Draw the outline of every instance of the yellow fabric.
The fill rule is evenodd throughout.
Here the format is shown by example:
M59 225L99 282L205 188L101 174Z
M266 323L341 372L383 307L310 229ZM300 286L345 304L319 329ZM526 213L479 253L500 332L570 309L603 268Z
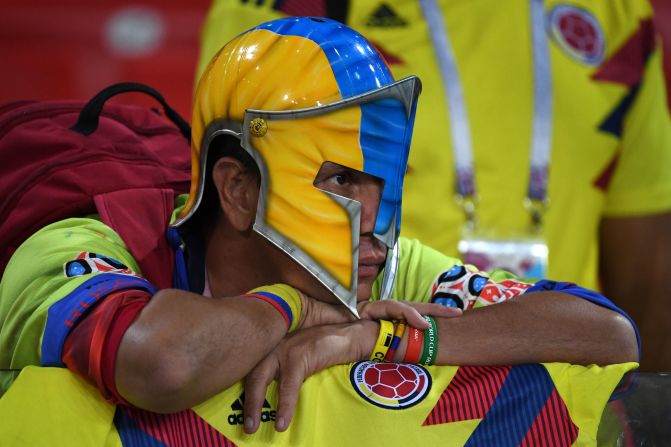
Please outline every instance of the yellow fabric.
M423 423L456 373L457 367L427 367L432 383L426 397L416 405L403 409L391 410L373 405L358 394L350 380L351 365L339 365L326 370L307 379L302 388L294 418L288 430L283 433L274 432L273 420L276 409L276 385L272 384L266 396L271 409L266 409L268 422L262 422L256 435L244 435L241 424L231 423L241 411L231 408L243 392L239 383L193 409L197 414L236 445L253 446L403 445L419 440L425 445L462 446L480 423L480 419L430 425ZM65 369L27 367L0 402L0 438L6 446L40 445L59 446L120 446L121 442L113 423L114 407L102 400L94 388ZM599 421L607 400L624 373L637 365L629 363L604 367L593 366L587 367L562 364L544 364L568 410L571 418L579 430L575 445L595 445Z
M50 308L83 283L104 272L95 272L81 276L67 277L64 273L64 264L75 259L84 250L93 253L103 254L119 261L136 273L141 273L137 263L130 254L120 237L110 228L94 218L73 218L57 222L44 228L32 236L20 246L9 262L0 285L0 368L19 368L29 365L41 364L42 358L42 342ZM0 379L0 396L5 388ZM60 324L57 317L51 326Z
M659 48L648 59L640 90L625 119L621 138L597 129L628 93L628 86L590 79L599 68L576 62L551 38L549 43L552 72L552 149L548 189L550 204L542 234L549 246L548 278L571 281L593 289L597 288L598 224L603 216L639 216L671 211L671 122L666 106ZM522 203L528 187L532 115L532 73L529 0L496 3L479 1L456 2L438 1L447 26L463 89L473 147L477 193L480 199L477 213L483 227L492 227L516 235L527 230L530 218ZM417 0L372 1L351 0L346 23L402 62L389 65L397 79L416 74L423 82L404 191L402 232L454 257L465 215L453 199L455 183L449 112L444 101L444 91L430 35ZM261 5L233 0L214 0L203 29L198 73L220 46L235 35L262 22L284 16L267 2ZM647 0L616 0L605 2L576 0L569 3L593 14L604 32L606 60L618 50L652 12ZM368 20L383 3L405 22L405 26L378 26ZM618 153L620 158L607 191L596 188L594 183ZM549 0L544 2L546 14L563 1Z
M0 439L3 446L29 446L74 447L81 446L114 447L122 445L113 425L115 408L103 399L96 388L68 370L59 368L41 368L32 366L23 369L16 382L0 400Z

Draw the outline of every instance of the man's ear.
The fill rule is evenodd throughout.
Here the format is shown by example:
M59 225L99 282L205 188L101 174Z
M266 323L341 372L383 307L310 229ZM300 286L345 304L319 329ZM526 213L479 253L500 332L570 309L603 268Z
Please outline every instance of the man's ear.
M249 169L239 160L233 157L223 157L215 162L212 171L212 177L214 185L217 191L219 203L224 215L234 228L240 231L247 231L253 223L256 213L259 189L259 180L255 172Z

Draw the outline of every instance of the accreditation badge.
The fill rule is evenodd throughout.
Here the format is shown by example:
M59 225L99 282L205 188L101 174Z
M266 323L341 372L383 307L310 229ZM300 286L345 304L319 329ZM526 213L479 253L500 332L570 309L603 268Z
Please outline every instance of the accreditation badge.
M533 236L498 237L487 233L465 232L458 245L462 261L467 264L471 264L483 271L490 271L496 269L503 269L519 277L530 278L545 278L548 264L548 246L542 238Z

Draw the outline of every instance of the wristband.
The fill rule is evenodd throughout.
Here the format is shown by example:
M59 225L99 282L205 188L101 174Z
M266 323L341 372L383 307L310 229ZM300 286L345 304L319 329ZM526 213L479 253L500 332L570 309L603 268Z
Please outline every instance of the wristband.
M291 332L295 330L300 322L302 307L302 301L297 291L292 287L285 284L273 284L275 285L263 286L255 289L242 296L260 299L272 305L283 317L287 326L287 331Z
M388 362L392 362L396 351L405 332L406 326L404 323L398 323L395 329L394 336L392 340L391 344L384 359L384 360Z
M387 320L380 320L380 331L373 351L370 357L370 361L377 362L383 361L391 344L394 333L394 326L392 322Z
M414 364L419 362L420 357L422 353L423 344L424 340L424 332L414 327L410 327L407 346L405 355L403 361L405 363L409 363Z
M429 316L424 316L424 319L428 321L430 325L428 329L424 331L424 349L419 363L428 366L433 364L437 355L438 343L438 337L436 324L434 319Z

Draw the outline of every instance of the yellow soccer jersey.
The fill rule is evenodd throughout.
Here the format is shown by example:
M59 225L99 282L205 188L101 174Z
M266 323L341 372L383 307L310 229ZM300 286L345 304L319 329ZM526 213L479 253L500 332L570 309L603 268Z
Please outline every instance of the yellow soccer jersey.
M633 368L635 364L584 367L561 364L538 364L492 367L425 367L401 364L361 362L332 367L308 378L302 386L293 420L287 431L282 433L274 431L277 403L277 383L270 384L263 407L259 430L254 436L243 433L243 386L239 383L192 409L173 414L161 415L123 406L115 407L104 401L93 387L66 369L27 367L0 403L0 438L21 445L80 446L278 446L405 445L416 442L426 445L462 446L523 445L595 445L600 418L607 401L624 372Z
M551 100L551 148L547 189L550 203L542 233L549 246L549 278L577 282L589 288L597 288L598 228L602 216L629 216L653 214L671 210L671 123L666 105L660 50L654 48L654 34L651 27L651 10L646 0L598 2L578 0L567 3L551 0L543 2L551 70L550 91L546 92ZM529 228L530 216L523 204L529 184L533 113L534 109L530 1L518 0L510 3L437 1L448 33L460 80L469 127L475 173L475 186L479 200L477 215L482 227L523 234ZM375 1L351 0L345 14L330 16L345 22L371 40L385 56L396 78L418 74L423 84L404 190L403 233L454 257L465 217L455 200L455 178L450 114L430 32L418 0ZM292 2L241 2L234 0L214 0L203 30L199 74L211 57L228 39L262 22L287 15L318 15L333 12L329 2L306 2L302 7Z
M63 345L68 334L86 311L110 293L126 289L142 289L154 293L155 287L140 275L139 267L118 235L110 228L98 220L90 218L71 218L52 224L42 229L23 243L10 260L0 283L0 370L0 396L11 383L14 375L9 370L18 370L28 365L63 366L61 358Z

